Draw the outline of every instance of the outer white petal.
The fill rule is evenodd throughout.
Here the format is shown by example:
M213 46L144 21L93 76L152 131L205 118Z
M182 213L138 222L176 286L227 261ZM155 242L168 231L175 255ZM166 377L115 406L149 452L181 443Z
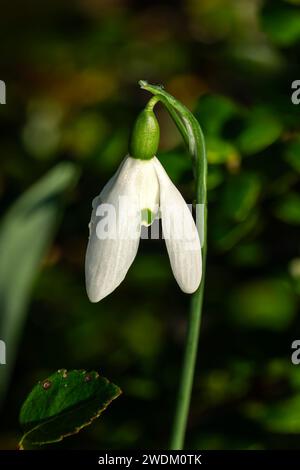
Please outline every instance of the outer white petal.
M97 208L101 203L101 202L105 202L106 199L110 191L113 187L115 182L116 181L125 162L127 157L125 157L125 158L121 163L117 171L116 172L109 180L105 185L102 190L100 194L93 199L92 204L92 208L96 210ZM89 235L91 235L91 231L93 214L92 212L92 216L89 225Z
M162 228L173 273L182 291L189 293L193 293L198 287L200 283L202 274L202 266L201 249L199 235L191 213L183 198L178 190L172 182L166 172L156 157L153 160L160 186L160 206L162 221Z
M86 254L85 268L87 293L89 298L92 302L98 302L112 292L123 280L136 255L138 248L140 236L140 225L139 202L138 193L136 183L140 177L140 166L136 165L136 161L130 157L126 157L115 176L109 181L100 194L93 202L93 210L90 225L90 236ZM99 239L97 227L102 218L99 215L106 205L115 208L117 232L111 231L106 239Z

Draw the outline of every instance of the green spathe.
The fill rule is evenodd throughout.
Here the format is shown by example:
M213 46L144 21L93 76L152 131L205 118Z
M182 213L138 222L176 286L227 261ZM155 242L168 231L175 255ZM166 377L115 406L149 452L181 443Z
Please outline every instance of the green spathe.
M134 158L145 160L151 159L156 153L158 148L160 133L159 125L155 115L152 109L146 108L139 114L135 122L131 136L129 146L129 151L130 155Z

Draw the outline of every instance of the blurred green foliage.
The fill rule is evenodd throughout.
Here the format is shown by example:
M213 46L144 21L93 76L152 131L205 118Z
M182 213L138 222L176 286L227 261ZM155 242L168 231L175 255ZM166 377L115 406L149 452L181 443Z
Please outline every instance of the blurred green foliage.
M76 168L72 163L66 162L57 165L47 174L27 191L16 201L5 215L0 230L0 250L2 254L0 268L0 288L1 310L0 324L1 338L8 345L7 364L0 371L0 399L1 405L10 380L10 375L14 365L17 348L25 320L27 307L30 302L32 283L40 264L52 241L61 216L63 199L67 190L74 187L77 176Z
M148 97L137 88L138 79L164 84L167 90L194 111L207 139L209 166L209 248L206 293L197 372L187 436L187 448L252 449L299 448L300 422L300 368L290 363L291 343L299 334L300 257L299 248L300 200L299 194L300 146L299 107L291 103L291 82L299 78L300 4L295 0L193 0L168 2L87 0L43 2L14 0L3 5L0 21L1 53L1 78L7 84L7 105L0 105L1 160L0 191L3 216L21 195L59 162L70 162L80 170L81 178L69 195L59 232L39 267L29 305L27 322L23 326L15 370L1 415L0 448L15 448L19 437L18 414L22 402L34 383L60 368L99 370L122 388L124 394L102 418L77 436L65 440L58 446L69 448L158 448L167 445L182 353L189 297L181 293L172 275L163 241L142 240L139 254L123 284L111 295L98 304L90 304L85 293L83 268L92 200L115 170L127 151L128 137L132 123ZM176 130L163 108L157 107L161 129L160 160L189 203L194 198L191 167Z

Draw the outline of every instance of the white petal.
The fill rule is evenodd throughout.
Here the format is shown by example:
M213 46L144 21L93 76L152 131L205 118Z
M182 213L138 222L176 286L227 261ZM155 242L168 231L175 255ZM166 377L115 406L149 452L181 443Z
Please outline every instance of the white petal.
M173 273L182 291L189 293L193 293L198 287L201 281L202 267L201 249L199 235L191 213L182 196L170 179L166 172L156 157L153 160L160 186L160 206L162 221L162 228Z
M159 185L158 180L153 162L153 158L149 160L138 160L138 164L140 167L140 172L139 177L137 181L137 187L139 191L140 197L140 206L141 210L149 209L152 213L156 214L158 210L159 202Z
M140 179L140 166L136 165L134 159L127 157L123 162L117 173L93 202L93 209L90 226L90 237L87 249L85 266L86 276L86 286L89 299L93 302L98 302L112 292L123 280L137 253L140 236L140 223L139 202L137 195L135 182ZM102 227L105 218L103 213L110 208L115 208L115 225L111 223L107 238L99 237L99 227Z
M126 160L126 156L125 158L121 163L118 169L115 174L111 177L102 190L100 194L93 199L92 203L92 207L93 209L97 209L97 208L101 202L105 202L106 198L114 184ZM89 237L91 234L92 220L92 216L89 224L88 226L89 228ZM92 215L93 217L93 212Z

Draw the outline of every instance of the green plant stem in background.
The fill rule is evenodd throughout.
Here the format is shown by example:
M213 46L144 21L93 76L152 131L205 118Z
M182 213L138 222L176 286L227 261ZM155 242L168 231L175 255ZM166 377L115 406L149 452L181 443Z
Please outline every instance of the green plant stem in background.
M207 187L206 183L207 179L207 162L205 144L203 133L197 120L188 109L160 87L151 85L144 81L140 81L140 87L154 94L165 105L181 134L193 159L195 180L196 184L196 201L201 210L201 214L198 214L198 230L200 235L202 250L202 278L201 283L198 289L193 295L191 303L182 369L170 444L171 450L179 450L183 449L192 391L196 360L202 312L206 263L207 239L207 212L206 199Z

